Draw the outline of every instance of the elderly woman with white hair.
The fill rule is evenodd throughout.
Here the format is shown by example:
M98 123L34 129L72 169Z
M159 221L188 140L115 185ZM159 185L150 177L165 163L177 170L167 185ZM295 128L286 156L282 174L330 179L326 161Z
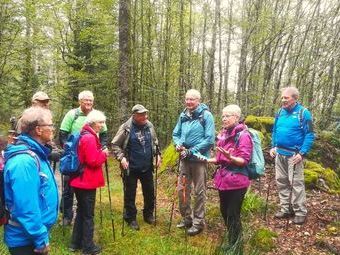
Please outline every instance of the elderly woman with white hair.
M106 117L101 111L93 110L86 116L86 122L81 131L81 136L78 147L78 157L83 166L83 171L79 176L73 177L70 181L70 186L74 188L74 190L78 204L76 217L73 229L71 245L70 250L74 251L82 249L83 254L99 254L102 249L93 242L94 223L94 213L96 193L96 188L103 187L105 184L102 168L103 163L106 161L108 154L108 149L103 150L99 140L98 134L105 124Z
M250 183L247 172L246 167L250 160L253 146L250 134L247 130L246 125L240 120L241 116L241 110L239 106L235 105L227 105L222 112L222 119L223 127L218 136L217 137L217 152L215 158L208 159L208 163L214 163L220 165L214 177L214 186L219 190L220 204L220 209L226 226L228 231L229 248L233 250L235 254L242 254L242 243L241 236L242 228L240 218L241 207L248 187Z

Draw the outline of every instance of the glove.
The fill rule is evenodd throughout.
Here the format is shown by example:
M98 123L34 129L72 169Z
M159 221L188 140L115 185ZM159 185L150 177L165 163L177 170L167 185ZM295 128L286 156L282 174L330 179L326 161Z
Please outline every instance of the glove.
M183 151L185 148L181 145L176 145L176 151L179 152Z
M192 152L191 154L190 150L186 149L184 151L183 149L180 153L180 158L183 159L187 158L187 157L191 156Z

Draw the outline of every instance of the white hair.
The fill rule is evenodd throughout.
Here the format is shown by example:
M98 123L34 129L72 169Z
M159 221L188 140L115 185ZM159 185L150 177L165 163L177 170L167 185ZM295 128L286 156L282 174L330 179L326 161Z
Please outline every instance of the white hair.
M223 108L223 112L226 112L236 116L239 117L241 116L241 110L239 106L234 104L230 104L232 105L229 105Z
M104 121L105 123L106 119L106 118L103 112L97 110L93 110L89 112L89 113L86 117L86 123L91 124L98 122L102 122Z
M298 99L299 97L299 92L297 88L292 86L288 87L286 87L282 88L281 92L283 93L284 92L288 92L293 98Z
M192 96L192 97L200 100L201 99L201 95L199 91L195 89L190 89L186 92L186 96Z
M87 98L85 99L90 99L94 100L94 97L92 92L88 90L87 90L80 92L78 96L78 100L81 100Z
M27 109L23 112L22 116L19 121L18 125L18 129L23 133L28 133L32 132L35 128L37 126L43 124L45 120L52 117L51 111L45 108L40 107L36 106L34 106Z

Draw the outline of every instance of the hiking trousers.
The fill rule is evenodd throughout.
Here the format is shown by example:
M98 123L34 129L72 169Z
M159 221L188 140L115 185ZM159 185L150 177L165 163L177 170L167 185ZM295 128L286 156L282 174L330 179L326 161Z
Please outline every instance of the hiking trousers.
M305 205L306 201L305 186L304 180L303 165L303 160L294 166L292 162L292 156L286 156L277 154L275 159L276 181L277 186L279 194L280 203L281 211L285 213L290 213L292 210L296 216L306 216L307 210Z
M220 210L226 226L228 231L228 240L230 245L235 245L238 241L240 244L241 240L242 226L240 218L242 204L246 193L248 188L241 188L243 189L231 190L219 190L220 204Z
M130 223L131 221L136 220L137 210L135 202L136 198L136 194L138 178L140 180L143 194L144 201L143 218L148 218L153 215L154 208L155 204L154 187L153 174L151 169L145 172L136 172L130 171L129 175L125 177L125 183L124 206L125 210L124 214L124 218L126 222Z
M182 218L187 222L200 229L204 228L205 220L205 213L206 191L206 178L207 164L203 162L195 162L187 160L180 160L180 173L178 179L178 183L177 187L179 200L179 207ZM191 192L194 196L194 202L193 211L191 205Z
M72 245L76 247L82 247L83 251L86 250L91 250L95 245L93 240L94 228L94 214L96 194L96 189L92 189L88 190L84 189L74 188L74 190L78 205L77 210L75 221L73 228L72 237Z

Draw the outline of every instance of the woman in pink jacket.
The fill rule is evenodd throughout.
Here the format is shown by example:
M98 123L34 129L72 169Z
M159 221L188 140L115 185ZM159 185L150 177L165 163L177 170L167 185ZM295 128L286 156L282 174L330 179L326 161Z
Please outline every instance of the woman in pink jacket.
M84 165L84 171L79 176L73 177L70 181L70 186L74 188L75 193L78 205L76 217L73 229L71 245L69 250L74 251L82 249L83 254L97 254L101 252L101 248L94 244L93 238L94 226L94 213L96 193L96 188L103 187L105 184L102 168L103 163L105 162L109 153L107 149L102 150L98 135L105 123L106 118L102 112L93 109L87 116L85 124L81 131L81 137L79 141L78 153L79 161Z
M247 171L246 166L250 160L253 146L250 134L246 129L247 128L243 122L240 122L241 110L239 106L235 105L228 105L223 109L222 116L223 128L217 137L217 152L215 158L208 159L208 163L214 163L220 165L214 177L214 186L219 190L220 204L220 210L228 231L229 248L234 251L234 254L242 254L242 245L241 234L242 228L240 218L241 207L248 187L250 185L250 181L247 175Z

